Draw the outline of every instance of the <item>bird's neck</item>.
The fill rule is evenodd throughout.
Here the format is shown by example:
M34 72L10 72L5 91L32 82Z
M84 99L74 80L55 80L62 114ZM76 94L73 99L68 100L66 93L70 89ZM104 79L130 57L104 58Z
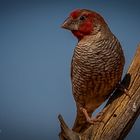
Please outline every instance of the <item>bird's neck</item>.
M112 32L108 29L107 31L106 29L106 33L105 35L104 30L100 31L99 30L96 34L92 33L94 34L84 36L83 38L78 41L78 45L83 46L91 45L92 43L97 42L101 40L107 39L111 38L108 36L112 35Z
M83 46L89 45L93 43L93 42L97 42L96 41L101 39L101 32L97 33L99 34L93 34L84 36L83 38L78 41L78 45ZM85 43L86 43L86 44L85 45Z

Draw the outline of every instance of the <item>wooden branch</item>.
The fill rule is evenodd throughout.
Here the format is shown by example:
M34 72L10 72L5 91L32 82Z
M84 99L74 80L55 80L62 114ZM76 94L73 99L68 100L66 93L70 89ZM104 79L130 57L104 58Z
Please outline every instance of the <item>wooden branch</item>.
M102 117L102 122L92 125L83 133L81 134L74 132L70 129L68 127L64 121L61 115L59 115L59 118L61 129L60 139L63 140L113 140L123 140L127 134L128 134L139 115L140 113L140 43L132 62L126 75L121 83L127 90L123 91L117 89L114 93L109 99L107 104L103 110L104 113Z

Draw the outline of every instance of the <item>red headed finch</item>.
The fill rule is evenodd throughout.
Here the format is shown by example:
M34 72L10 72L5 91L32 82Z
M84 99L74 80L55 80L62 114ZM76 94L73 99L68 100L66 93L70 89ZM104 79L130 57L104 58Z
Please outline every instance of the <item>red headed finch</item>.
M124 65L124 55L120 44L117 38L113 34L110 30L107 24L101 15L93 11L84 9L79 9L72 12L67 19L63 23L62 27L71 31L73 35L78 38L78 43L75 48L72 60L71 67L71 75L73 95L76 102L77 110L77 114L75 122L73 128L74 131L79 132L83 132L89 125L89 124L93 123L99 119L92 117L92 113L105 101L114 90L121 80L122 73Z

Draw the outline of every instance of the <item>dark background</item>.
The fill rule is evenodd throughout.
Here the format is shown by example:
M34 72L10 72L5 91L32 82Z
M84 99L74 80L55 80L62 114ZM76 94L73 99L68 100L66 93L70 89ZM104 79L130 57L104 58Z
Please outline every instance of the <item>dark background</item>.
M0 140L57 140L59 131L60 131L59 124L57 117L59 113L61 113L71 128L75 117L75 104L71 93L70 70L70 66L73 50L77 42L77 39L71 35L71 33L60 28L61 24L73 9L81 8L85 8L97 11L105 18L112 31L118 38L122 44L126 59L126 63L124 73L125 73L133 57L137 45L140 41L140 0L119 0L115 1L109 0L69 0L71 1L61 0L57 1L53 0L41 0L29 1L1 0L0 3ZM126 140L136 140L140 139L140 120L138 119L129 135L127 136Z

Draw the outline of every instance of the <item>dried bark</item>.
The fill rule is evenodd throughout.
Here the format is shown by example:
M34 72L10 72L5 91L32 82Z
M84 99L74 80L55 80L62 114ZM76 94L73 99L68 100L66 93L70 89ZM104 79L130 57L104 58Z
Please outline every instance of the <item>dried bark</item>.
M81 134L74 132L69 128L68 127L64 121L61 115L59 115L59 119L61 128L60 139L63 140L123 140L130 131L133 125L138 117L140 113L140 43L130 66L129 67L128 71L123 80L121 83L126 90L123 90L117 89L110 98L107 103L103 110L102 122L91 125L85 132Z

